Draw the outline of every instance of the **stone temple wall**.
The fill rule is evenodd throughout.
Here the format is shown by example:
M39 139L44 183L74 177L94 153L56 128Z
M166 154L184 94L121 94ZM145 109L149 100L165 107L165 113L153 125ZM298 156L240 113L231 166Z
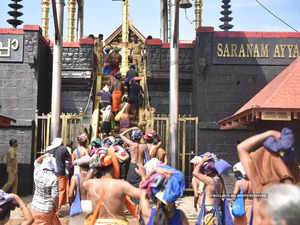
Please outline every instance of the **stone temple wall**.
M39 91L39 85L47 90L48 88L49 73L45 73L49 59L49 55L50 49L46 41L42 36L39 26L24 26L24 28L16 30L8 29L0 29L0 39L3 49L0 55L0 114L6 115L15 119L17 121L9 128L0 128L0 172L3 176L0 177L0 185L6 182L6 167L3 163L5 162L5 155L9 146L9 140L16 137L19 143L17 154L17 158L19 162L19 189L21 194L26 194L31 193L33 180L32 175L32 163L33 159L32 154L32 122L35 117L35 111L39 106L42 111L48 111L48 106L41 101L41 97L47 99L50 93L46 90L42 95Z
M36 111L40 114L51 112L52 67L52 59L53 57L51 49L52 43L44 39L39 26L24 25L23 29L0 29L0 41L3 47L0 51L0 113L16 120L10 128L0 128L0 188L6 181L7 177L5 164L6 160L5 155L9 146L9 139L16 138L19 143L17 154L17 158L19 162L19 194L25 195L32 193L33 177L33 135L34 127L33 123ZM61 113L79 113L80 109L87 109L84 118L84 124L88 127L93 105L93 100L91 97L89 106L87 104L90 94L93 94L93 76L95 68L95 64L92 39L81 39L79 43L64 43L62 65L62 80Z
M146 41L147 49L147 75L149 76L147 80L148 84L149 95L151 98L151 105L156 108L158 113L167 114L169 111L169 51L169 44L165 43L158 39L152 39ZM179 53L179 113L187 115L192 113L192 80L194 56L193 52L194 44L180 44L179 47L180 48Z

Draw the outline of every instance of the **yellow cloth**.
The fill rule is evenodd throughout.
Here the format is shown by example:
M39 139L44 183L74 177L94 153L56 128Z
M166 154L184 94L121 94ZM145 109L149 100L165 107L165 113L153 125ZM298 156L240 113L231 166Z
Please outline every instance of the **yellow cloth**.
M18 167L18 163L16 155L16 149L14 147L10 147L6 155L7 171L7 172L12 171L17 171Z
M6 155L7 171L8 175L8 179L7 183L2 187L3 191L8 192L11 190L11 192L17 194L18 180L18 162L16 156L16 150L14 147L10 147Z
M123 220L119 219L97 219L95 225L128 225L128 221Z
M218 223L218 221L215 210L210 212L206 212L204 216L203 217L203 218L200 223L200 225L219 225ZM210 210L213 209L214 206L206 206L206 210Z
M12 191L10 192L17 194L18 186L18 174L13 171L8 171L8 179L7 183L3 186L2 190L5 192L9 192L10 189Z

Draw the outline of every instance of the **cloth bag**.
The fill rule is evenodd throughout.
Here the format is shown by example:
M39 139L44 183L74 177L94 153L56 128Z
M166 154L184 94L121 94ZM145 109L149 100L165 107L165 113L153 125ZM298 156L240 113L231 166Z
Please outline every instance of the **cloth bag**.
M115 121L119 121L121 117L121 116L124 112L128 104L127 102L126 102L122 109L119 111L115 117Z
M70 208L70 213L68 214L72 217L78 215L82 213L82 211L80 199L80 176L81 175L77 174L78 182L76 195L74 201L73 200L72 204Z
M243 195L244 193L243 188L243 184L242 182L241 190L239 194L236 198L232 206L232 214L236 217L240 217L246 214Z
M222 225L234 225L233 219L231 213L230 214L230 209L228 201L226 198L223 199L222 204L222 214L223 216L222 221ZM226 187L224 182L222 178L221 177L225 193L225 196L226 196L227 196Z
M200 211L199 216L197 220L196 225L206 225L204 221L201 220L203 220L206 213L205 201L206 191L206 186L205 184L203 192L203 196ZM224 225L218 211L219 207L219 203L220 202L216 201L214 208L216 214L217 222L218 225ZM218 196L218 192L217 185L215 180L213 180L214 182L215 195Z

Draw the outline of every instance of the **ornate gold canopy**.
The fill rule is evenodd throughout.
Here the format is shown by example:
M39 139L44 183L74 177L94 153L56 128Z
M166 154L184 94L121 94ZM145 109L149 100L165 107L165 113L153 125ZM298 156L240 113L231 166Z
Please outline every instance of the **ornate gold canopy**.
M105 41L105 46L116 47L122 47L122 25L120 25ZM131 22L130 21L129 24L129 45L136 37L138 41L144 44L145 42L145 38L139 30L134 26L133 26Z

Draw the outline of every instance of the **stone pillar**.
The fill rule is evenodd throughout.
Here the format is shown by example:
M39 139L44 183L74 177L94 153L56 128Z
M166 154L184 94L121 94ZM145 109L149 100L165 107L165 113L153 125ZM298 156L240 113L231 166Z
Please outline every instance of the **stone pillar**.
M49 18L49 4L50 0L42 0L41 4L42 6L42 17L41 21L42 25L41 24L42 29L42 33L45 38L48 38L48 34Z
M69 42L73 42L75 39L74 33L75 29L75 16L76 4L75 0L69 0L68 3L68 34L67 41Z
M128 16L129 0L125 0L123 2L122 22L122 51L121 49L122 60L120 72L121 72L122 76L126 76L126 74L128 70L128 41L129 29Z
M202 7L203 5L202 0L195 0L195 30L197 30L201 25L202 27Z

